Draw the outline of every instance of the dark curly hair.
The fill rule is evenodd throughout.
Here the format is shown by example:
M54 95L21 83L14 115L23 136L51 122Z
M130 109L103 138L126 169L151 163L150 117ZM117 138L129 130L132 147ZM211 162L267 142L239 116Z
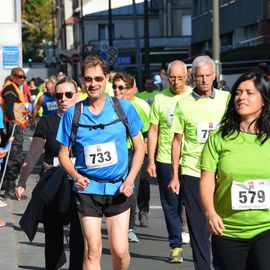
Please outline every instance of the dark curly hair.
M113 78L113 83L114 83L119 80L122 80L126 85L127 89L131 89L134 85L135 84L135 80L133 76L130 74L126 72L118 72L120 73L116 73Z
M241 83L248 80L253 80L255 88L259 91L262 97L264 105L261 112L259 117L254 120L255 124L258 131L257 135L257 139L261 141L261 145L268 140L270 136L270 81L266 74L259 70L253 70L248 72L247 72L238 78L233 87L231 92L231 96L228 105L227 109L220 124L220 130L222 138L226 138L235 133L235 137L239 136L240 128L240 117L235 109L235 105L234 101L236 94L238 88Z

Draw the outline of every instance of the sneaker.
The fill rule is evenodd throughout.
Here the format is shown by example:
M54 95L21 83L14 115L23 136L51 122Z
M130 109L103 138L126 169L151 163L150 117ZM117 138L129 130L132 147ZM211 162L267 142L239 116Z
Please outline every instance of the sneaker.
M190 237L188 232L182 232L182 243L185 244L189 244L190 242Z
M182 253L182 248L178 247L174 247L176 248L172 248L171 251L170 256L170 260L169 258L170 263L181 263L183 262Z
M15 200L16 199L15 190L6 190L4 194L4 198L7 199Z
M0 207L4 207L8 205L7 202L4 198L0 197Z
M139 219L141 228L142 227L148 227L149 225L149 220L148 213L144 211L140 211L139 214Z
M133 229L129 229L128 234L128 238L129 242L133 242L138 243L139 241L138 237L136 235L135 231Z
M3 220L0 220L0 227L4 227L6 224L7 223Z

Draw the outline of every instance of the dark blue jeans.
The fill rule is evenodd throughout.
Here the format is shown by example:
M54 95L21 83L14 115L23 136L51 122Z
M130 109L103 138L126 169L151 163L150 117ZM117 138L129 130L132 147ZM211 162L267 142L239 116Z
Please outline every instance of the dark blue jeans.
M181 199L180 195L177 195L169 191L168 186L171 180L171 176L172 170L171 164L156 162L157 173L157 177L159 185L160 198L165 218L166 225L169 236L168 236L170 243L170 247L182 247L182 238L181 234L182 230L181 221Z

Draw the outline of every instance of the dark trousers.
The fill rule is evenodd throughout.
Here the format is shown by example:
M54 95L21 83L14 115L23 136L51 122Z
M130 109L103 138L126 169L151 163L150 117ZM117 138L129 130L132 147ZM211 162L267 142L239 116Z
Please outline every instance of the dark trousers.
M136 209L137 201L138 191L140 179L140 170L139 172L135 179L134 184L134 196L132 196L132 198L130 210L130 214L129 229L134 229L135 227L136 213ZM133 151L131 150L128 151L129 161L129 170L131 165L133 157Z
M200 179L192 176L182 175L180 179L181 181L181 190L186 211L188 227L190 235L194 264L196 270L210 270L211 259L210 250L210 242L209 240L210 234L208 230L206 219L203 212L199 193L199 183Z
M74 196L72 194L72 201L70 211L69 213L60 213L58 210L59 203L58 199L58 195L56 195L49 204L44 207L42 219L43 224L44 228L45 238L45 266L46 270L54 270L58 269L65 264L66 260L65 250L64 245L64 225L67 225L70 220L70 239L69 243L70 251L70 259L69 270L81 270L83 261L84 251L84 245L82 233L79 218L75 206Z
M182 230L181 221L181 216L180 212L181 208L181 198L180 196L169 191L168 186L171 180L171 175L172 169L171 164L156 162L157 170L157 175L159 186L160 198L165 218L166 225L169 236L168 236L170 243L170 247L182 247L182 238L181 234Z
M150 177L147 173L146 171L147 163L146 157L145 156L141 171L140 180L139 186L137 199L137 203L139 210L139 211L143 211L148 213L149 211L150 205L149 207L150 197L150 182L149 182L151 178Z
M215 270L230 270L234 269L241 270L270 270L270 258L269 254L270 238L270 230L269 230L249 239L244 239L224 237L212 236L212 243L213 263Z
M55 270L59 268L66 263L66 258L64 248L64 229L63 227L67 219L66 215L59 213L58 208L59 203L58 202L58 196L56 195L50 202L49 204L44 206L42 220L44 228L45 238L45 266L46 270Z
M24 158L23 153L23 144L24 140L23 133L23 128L20 126L16 126L15 129L14 134L14 138L10 152L10 154L7 165L4 181L7 186L6 190L13 190L15 187L15 182L20 172L21 166ZM5 143L10 136L11 136L13 125L9 123L7 123L7 135L4 139Z

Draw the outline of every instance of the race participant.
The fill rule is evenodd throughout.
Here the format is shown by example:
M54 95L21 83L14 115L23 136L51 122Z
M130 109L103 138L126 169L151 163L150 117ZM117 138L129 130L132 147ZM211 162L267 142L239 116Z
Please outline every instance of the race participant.
M144 83L144 91L136 93L136 96L142 99L143 99L151 106L154 100L155 95L156 95L160 92L156 90L156 85L155 87L154 81L153 79L145 78Z
M33 240L39 222L43 223L45 235L45 269L58 269L65 264L66 260L64 244L64 225L68 224L69 218L71 223L70 230L70 269L78 270L82 268L83 252L83 244L78 217L75 211L70 211L75 207L69 203L65 206L65 210L60 210L61 206L71 197L71 181L67 181L67 175L59 165L58 156L59 148L59 144L56 140L56 135L62 114L72 105L78 101L77 83L67 76L56 82L54 96L57 102L58 110L56 113L45 116L40 119L34 133L28 153L23 163L18 183L15 194L18 201L20 200L26 188L26 182L44 150L43 168L43 172L35 188L32 193L32 197L26 210L20 222L21 227L26 233L31 242ZM51 194L49 199L46 198L47 203L40 199L46 192L47 189ZM28 228L36 228L30 235ZM37 209L36 215L34 215L33 209ZM67 192L63 192L66 188Z
M43 93L43 95L39 96L38 100L32 114L31 129L34 129L35 127L35 122L39 111L42 106L43 112L43 116L56 113L58 109L56 100L54 96L55 82L53 79L49 79L45 82L45 86L46 92Z
M130 259L128 244L128 228L134 181L143 161L144 149L139 131L142 127L141 121L132 104L124 100L119 100L128 122L131 137L134 148L134 154L131 167L128 172L127 134L126 127L116 113L111 97L105 95L106 82L108 78L108 70L105 61L97 56L89 56L84 61L81 68L81 78L89 97L81 103L81 113L75 141L76 162L74 166L70 159L71 145L70 135L75 109L74 105L64 113L58 131L57 140L61 143L59 157L61 164L74 181L74 188L76 199L76 204L78 211L85 243L83 269L100 269L100 263L102 251L102 240L101 229L103 216L105 216L112 260L113 270L128 270Z
M199 193L199 187L200 171L197 167L198 161L203 147L209 135L217 126L222 118L225 111L229 94L220 90L214 89L212 85L215 78L215 63L209 56L200 56L195 58L192 64L192 74L196 85L191 94L187 97L178 101L175 110L172 123L172 132L174 132L174 136L172 144L172 164L173 168L172 179L169 188L173 193L177 193L181 192L186 211L195 268L197 270L210 270L210 254L209 233L207 227L206 220L201 205ZM180 155L182 159L181 168L181 175L179 179L179 165Z
M181 233L182 229L181 222L181 214L179 210L181 205L181 200L180 195L171 193L168 188L172 171L171 162L171 145L173 137L173 133L171 130L171 123L176 104L178 100L187 97L191 92L191 88L185 86L187 75L187 71L185 63L177 60L170 63L168 67L168 78L171 86L155 96L151 109L150 116L150 128L148 132L148 162L147 171L151 177L157 177L159 186L160 198L165 218L171 250L169 261L172 263L181 263L183 260L181 253L182 253L182 237Z
M145 141L147 137L147 132L149 128L149 118L150 108L147 102L139 98L135 97L135 94L137 90L136 82L133 76L125 72L116 73L113 79L113 83L112 87L114 91L114 95L116 98L129 100L132 104L136 110L140 118L143 123L143 128L140 130ZM137 176L134 183L135 188L134 189L134 199L132 203L131 208L129 228L129 233L128 237L130 242L140 242L135 232L136 207L138 194L138 188L139 190L141 171ZM128 142L128 146L129 160L132 161L132 157L134 153L132 144L130 140ZM145 217L145 226L148 220ZM140 218L142 213L139 213L139 220ZM150 200L150 193L149 198ZM146 140L145 143L146 146Z
M201 171L200 192L201 198L209 228L212 234L212 242L213 264L216 269L229 270L233 269L242 270L254 269L266 270L270 269L270 257L268 252L270 243L270 214L269 210L270 182L269 154L270 150L270 125L269 121L270 115L269 107L270 95L270 85L269 78L260 71L251 71L242 75L234 84L227 110L218 130L211 134L203 150L200 165Z
M134 84L132 88L127 90L127 99L132 103L139 115L142 121L144 126L140 133L142 133L145 147L145 156L139 177L138 185L137 198L137 205L139 210L138 217L140 226L144 227L148 227L149 223L149 215L148 215L150 208L150 182L151 178L149 176L146 171L147 161L147 142L148 132L150 125L149 117L150 115L150 105L143 99L136 96L136 94L138 91L135 78L134 80ZM135 224L135 218L134 220L134 226Z

